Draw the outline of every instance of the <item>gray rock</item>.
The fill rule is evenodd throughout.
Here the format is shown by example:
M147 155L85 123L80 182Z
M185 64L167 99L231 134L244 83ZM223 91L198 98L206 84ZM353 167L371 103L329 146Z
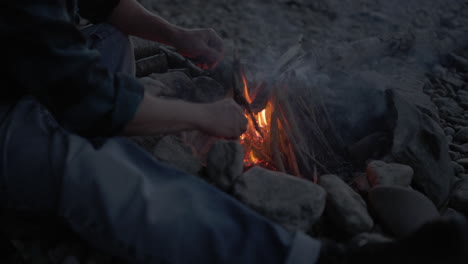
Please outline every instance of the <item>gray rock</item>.
M202 166L200 158L194 154L191 147L183 143L179 137L170 135L165 137L160 140L154 149L153 153L155 157L165 163L173 166L181 170L193 175L197 175L200 170L201 170Z
M425 194L438 206L442 206L448 198L451 187L451 182L454 176L452 168L450 164L449 149L442 129L434 118L426 112L419 109L396 92L392 93L397 116L395 127L391 158L396 162L408 165L412 167L414 171L413 186Z
M461 157L462 157L460 153L452 151L449 151L450 158L454 161L455 161L459 159L461 159Z
M457 159L457 163L466 168L467 166L468 168L468 158L463 158L458 160Z
M225 98L227 92L222 85L215 80L209 77L203 76L192 79L197 88L194 91L193 99L197 102L204 103L213 102Z
M451 163L454 171L455 175L461 174L465 172L465 170L464 166L460 164L457 162L452 161Z
M353 179L353 186L359 193L363 194L367 194L370 190L372 188L371 183L370 183L366 173L354 173L352 177Z
M440 113L444 116L452 116L454 117L462 113L463 113L464 109L458 105L458 104L454 99L445 97L441 97L443 98L438 98L434 100L434 103L438 106L439 110Z
M449 208L443 213L443 217L446 218L452 218L463 217L463 215L459 212L456 210L452 208Z
M270 171L260 167L254 167L242 175L236 184L234 190L234 194L242 201L260 213L267 217L291 230L309 231L316 222L322 215L325 207L326 199L326 193L323 188L309 181L305 180L279 172Z
M68 256L60 263L63 264L80 264L80 262L77 257L73 256Z
M454 144L450 144L450 149L451 149L457 152L464 153L468 153L468 143L466 143L462 145Z
M455 135L455 130L451 127L446 127L444 130L445 135L447 136L451 136Z
M243 160L244 158L244 153L242 145L236 141L230 141L220 140L214 143L209 152L207 158L207 176L215 185L224 190L230 190L237 178L241 176L244 166Z
M162 83L168 88L162 91L161 91L160 95L166 97L171 97L180 99L185 100L190 100L192 96L193 92L196 88L195 84L192 81L187 75L181 72L169 72L171 73L159 74L151 74L149 77Z
M468 127L464 127L455 134L455 137L454 137L457 142L466 143L468 143Z
M409 188L398 187L394 186L378 186L369 192L368 201L369 199L369 207L380 223L388 233L396 236L397 237L404 237L415 231L428 222L435 220L440 216L435 206L427 197L416 191Z
M367 171L367 175L372 186L383 185L392 185L405 187L409 187L412 181L414 172L412 168L406 165L394 163L388 163L381 161L374 161L368 164Z
M452 193L452 196L450 202L451 207L460 212L464 214L468 215L468 178L464 178L456 183Z
M446 136L446 140L449 144L453 143L454 138L452 137L454 136L448 135L450 136Z
M319 180L319 185L325 189L327 193L327 200L326 215L333 223L337 227L347 234L353 236L361 233L370 231L373 227L374 223L367 210L367 205L360 195L358 194L343 181L338 177L334 175L322 175Z
M357 247L361 247L367 244L384 243L393 241L392 240L392 239L381 234L377 233L363 233L357 235L351 239L350 243L355 246Z

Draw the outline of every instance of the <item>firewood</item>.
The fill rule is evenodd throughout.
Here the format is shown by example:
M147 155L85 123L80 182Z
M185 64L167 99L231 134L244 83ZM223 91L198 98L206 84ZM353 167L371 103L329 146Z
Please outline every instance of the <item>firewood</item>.
M158 54L160 55L155 55L150 57L139 60L136 63L136 76L139 77L144 77L149 75L153 73L164 73L168 71L168 69L167 58L165 54Z

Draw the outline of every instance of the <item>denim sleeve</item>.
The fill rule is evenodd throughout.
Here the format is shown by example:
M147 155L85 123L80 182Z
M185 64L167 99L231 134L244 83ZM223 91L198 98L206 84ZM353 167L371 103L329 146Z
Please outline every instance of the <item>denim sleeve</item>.
M62 126L74 132L84 136L108 136L118 134L133 117L143 97L143 88L139 81L129 76L111 73L100 64L99 52L88 49L84 38L78 29L73 25L65 7L60 5L61 1L28 0L4 1L5 8L0 11L0 33L7 41L1 41L7 45L4 57L8 66L5 73L14 85L0 88L14 90L14 94L29 94L34 96L49 109Z
M79 12L80 16L87 19L95 24L105 22L111 14L113 10L120 2L120 0L103 0L99 1L93 0L78 0L78 4Z

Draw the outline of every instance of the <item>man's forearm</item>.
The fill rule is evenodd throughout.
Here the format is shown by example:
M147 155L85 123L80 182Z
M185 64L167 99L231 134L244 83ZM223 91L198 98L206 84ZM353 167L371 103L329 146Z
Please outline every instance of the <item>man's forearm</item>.
M173 46L179 41L183 29L172 24L160 17L152 13L147 10L135 0L121 0L119 5L114 9L109 22L127 34L131 35Z
M181 131L198 129L203 119L203 105L181 101L158 98L145 94L144 98L137 111L134 118L127 126L124 131L124 135L140 135L138 136L172 133Z

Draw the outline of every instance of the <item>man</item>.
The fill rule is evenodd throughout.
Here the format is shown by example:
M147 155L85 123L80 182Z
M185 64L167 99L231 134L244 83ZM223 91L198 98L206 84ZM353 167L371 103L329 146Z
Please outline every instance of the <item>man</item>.
M145 94L143 85L132 76L131 55L123 42L122 32L171 45L186 56L196 59L207 67L215 66L223 57L223 43L213 30L203 29L190 30L177 27L147 11L134 0L81 1L49 0L5 0L0 3L0 32L5 45L1 75L0 144L0 204L4 207L31 212L55 214L63 218L71 228L93 246L136 263L318 263L369 263L379 259L400 261L407 248L408 240L355 250L334 245L323 244L301 233L292 234L248 209L231 198L200 180L159 163L134 144L118 135L148 135L196 129L211 135L227 138L237 138L246 129L246 121L241 108L230 99L208 104L196 104L178 101L170 101ZM113 25L98 25L83 29L86 40L73 23L78 7L81 15L96 23L107 22ZM454 228L450 234L464 232L464 226L458 222L441 222L434 225ZM390 254L396 254L394 258L385 258ZM420 250L414 255L421 257Z

